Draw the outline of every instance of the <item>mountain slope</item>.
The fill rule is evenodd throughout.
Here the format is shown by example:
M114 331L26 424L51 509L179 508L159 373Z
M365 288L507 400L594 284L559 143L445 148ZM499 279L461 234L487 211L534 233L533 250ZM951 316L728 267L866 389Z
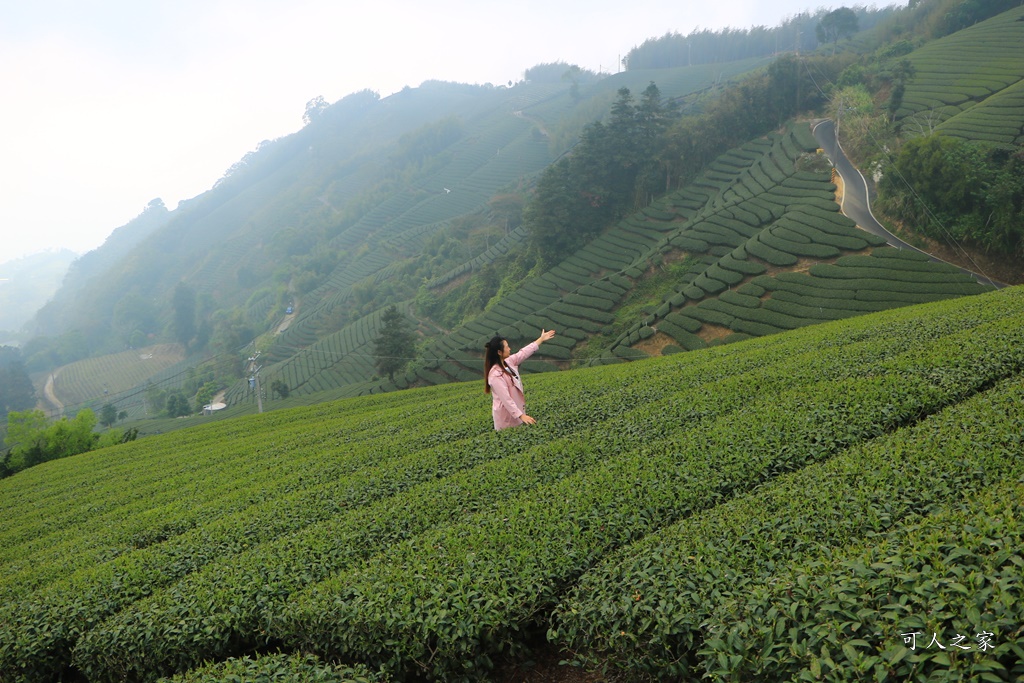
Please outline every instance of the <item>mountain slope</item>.
M913 72L907 83L901 106L895 113L904 129L913 132L928 132L932 130L970 140L986 141L1007 145L1020 145L1024 139L1024 109L1020 105L1021 84L1024 79L1024 61L1020 54L1020 46L1024 39L1024 9L1017 8L1003 13L926 45L908 55Z
M231 406L216 418L251 412L258 402L240 366L259 351L262 384L284 386L292 398L264 395L264 405L275 407L394 389L478 378L482 342L498 331L516 341L532 338L540 327L554 327L561 333L528 368L548 370L689 350L901 305L985 291L967 277L908 253L891 251L840 214L828 168L803 124L758 137L718 157L692 182L654 201L548 272L511 272L528 235L517 214L539 173L572 146L584 124L605 115L619 87L640 91L651 81L690 113L711 106L716 92L741 98L748 88L730 89L730 80L767 65L766 59L695 67L631 71L577 83L555 78L501 89L433 82L383 99L361 92L319 112L299 134L260 145L207 194L184 204L163 228L99 283L82 291L80 302L104 301L105 311L82 304L68 321L99 330L114 321L116 306L150 301L147 335L171 337L175 331L167 298L180 279L193 286L202 325L195 340L204 352L186 365L235 369L214 373ZM939 87L962 114L932 124L980 131L967 117L994 120L1013 133L1019 64L1012 39L1021 24L1013 10L905 54L911 65L899 117L906 132L919 115L939 114L926 94ZM394 303L416 327L422 343L409 353L410 369L393 383L378 378L373 351L381 310ZM112 398L135 418L146 415L142 386ZM162 388L194 390L183 367L159 379ZM994 75L978 59L956 59L987 45ZM143 431L170 429L182 422L151 423ZM892 47L898 58L913 46L905 40ZM988 127L976 139L1007 134Z

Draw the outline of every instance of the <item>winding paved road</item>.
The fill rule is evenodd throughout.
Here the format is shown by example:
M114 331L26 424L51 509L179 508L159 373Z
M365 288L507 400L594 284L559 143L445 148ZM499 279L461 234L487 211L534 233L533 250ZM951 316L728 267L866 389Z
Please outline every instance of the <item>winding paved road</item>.
M870 189L865 178L853 165L845 155L838 141L833 121L829 120L822 120L812 126L814 136L843 180L844 188L841 210L861 228L885 239L889 245L899 249L910 249L924 254L934 261L940 262L944 261L901 240L890 232L876 220L870 208ZM1008 285L960 267L961 271L974 277L978 282L1000 288Z

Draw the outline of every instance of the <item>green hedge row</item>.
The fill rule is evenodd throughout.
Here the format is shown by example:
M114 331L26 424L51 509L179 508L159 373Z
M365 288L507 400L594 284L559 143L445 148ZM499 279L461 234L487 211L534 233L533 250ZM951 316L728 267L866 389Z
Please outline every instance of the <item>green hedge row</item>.
M88 629L143 597L195 571L332 517L340 507L356 508L423 479L428 473L420 469L438 432L461 438L478 431L468 424L452 429L449 410L467 410L471 402L464 399L419 415L424 432L381 438L380 426L409 411L403 403L367 419L362 414L319 417L318 427L336 423L344 429L345 457L338 458L337 448L323 448L322 437L311 437L307 420L289 427L286 410L272 416L282 425L275 433L273 448L249 443L243 437L219 442L220 429L208 430L217 447L207 444L198 451L221 473L202 491L211 497L204 501L200 491L181 497L182 481L192 481L196 470L166 474L154 486L177 494L177 503L150 509L162 519L157 535L113 558L94 557L93 564L54 578L29 597L5 602L0 620L0 671L22 671L45 679L68 665L71 647ZM108 521L109 526L80 539L81 545L107 544L120 530ZM228 460L229 465L250 470L248 477L233 475L223 462L231 447L247 454L245 458ZM416 453L418 465L395 457L395 462L387 462L387 455ZM7 638L12 631L35 632L34 639L15 640ZM350 487L344 492L335 491L338 478L351 477ZM270 471L253 466L261 460L274 466ZM125 487L123 475L110 484ZM439 467L459 467L449 459ZM36 557L36 569L46 566ZM343 428L353 422L358 430ZM178 528L171 527L178 514Z
M703 515L692 517L619 553L588 573L559 606L548 638L593 667L604 666L632 678L696 679L702 676L731 680L800 680L825 648L837 663L857 637L887 655L871 663L882 680L905 679L911 671L896 674L888 667L906 657L898 633L922 629L924 623L913 623L946 602L927 589L918 598L919 610L898 610L869 602L919 593L915 586L835 590L858 573L839 551L837 560L814 564L807 561L828 557L831 548L857 547L865 540L879 548L861 570L880 562L875 571L906 571L906 565L885 557L891 546L880 541L891 530L904 537L916 530L902 526L948 509L965 508L979 524L1000 515L982 515L972 500L994 484L1024 475L1016 444L1007 439L1006 426L1024 418L1024 383L1018 377L910 427L847 451L831 460L783 477L752 494L735 499ZM1006 638L1020 624L1002 623L1003 653L1013 652ZM943 610L950 621L968 619L969 604L959 611ZM975 615L971 624L951 623L953 629L980 629L985 623ZM844 672L864 671L861 661L845 661ZM1002 501L1024 499L1001 487ZM855 658L868 655L862 642L854 647ZM963 548L979 547L977 538L965 541ZM949 668L933 660L936 674ZM797 565L780 576L779 567ZM877 621L906 620L902 625Z
M746 242L744 246L749 255L762 260L773 266L779 267L783 267L795 265L799 259L792 254L775 248L769 245L764 242L761 235Z
M391 680L387 675L370 671L362 666L351 667L326 663L313 655L275 653L253 658L246 656L203 666L162 681L162 683L242 683L253 682L300 683L386 683Z
M769 325L776 328L787 329L795 329L816 322L801 316L796 316L776 311L764 306L757 308L752 308L734 305L720 299L712 299L698 304L695 308L702 309L700 315L708 315L708 311L714 311L715 314L729 319L728 327L734 327L735 320L742 320Z
M811 275L827 279L839 279L888 280L893 282L908 283L923 285L939 284L956 285L960 284L969 285L977 283L969 274L935 269L910 270L897 267L889 268L879 268L867 266L850 266L835 264L815 264L809 270Z
M722 268L742 274L746 276L755 276L764 273L765 267L761 264L747 260L746 248L742 245L735 250L721 259L719 264Z
M688 307L683 311L676 311L667 315L665 319L686 331L692 333L698 332L701 327L701 322L685 314L691 309Z
M987 487L969 505L959 505L875 537L856 550L805 565L753 590L751 598L726 606L709 627L715 636L701 652L708 674L716 677L763 678L812 677L849 680L859 671L878 680L919 678L931 681L1016 681L1024 677L1024 649L1020 641L1021 547L1024 542L1024 483L1006 482ZM743 629L735 630L733 619L742 613Z
M800 296L798 301L788 300L781 296L774 296L764 301L763 310L782 314L807 321L812 323L827 320L836 320L860 315L869 312L885 310L895 305L890 303L876 302L868 304L861 302L862 308L841 308L836 306L837 299L826 299L810 300Z
M706 342L698 336L689 332L683 328L669 320L665 319L658 322L657 325L658 330L670 336L678 342L679 346L688 351L698 350L707 346Z
M699 430L700 438L687 438L685 433L662 444L649 434L643 457L618 459L463 522L436 530L302 594L271 628L275 638L326 656L358 661L405 676L418 675L447 680L477 675L492 666L494 656L520 644L523 632L539 627L572 580L607 552L684 514L703 513L727 497L753 489L776 476L827 459L849 447L914 422L1024 368L1024 328L1018 318L982 335L956 336L894 358L869 376L847 379L827 379L747 403L742 415L727 415ZM942 373L942 385L933 384L934 373Z
M749 308L758 308L761 304L761 300L757 297L740 293L734 290L730 290L722 293L718 298L722 301L734 305L743 306Z
M670 243L674 246L678 247L684 251L700 253L706 252L709 246L708 242L686 233L682 233L671 238Z
M800 257L823 259L833 258L840 255L839 250L835 247L823 244L807 243L790 240L779 233L783 230L777 227L773 228L758 235L758 240L764 244L778 251Z
M286 537L273 544L255 547L251 553L221 562L175 588L155 595L90 633L75 654L80 668L99 681L109 672L171 670L194 665L206 657L221 656L259 636L256 624L295 587L351 563L352 558L386 544L387 539L402 539L434 518L486 508L504 487L525 488L538 477L562 476L580 466L662 433L691 426L680 421L736 408L704 398L700 386L708 382L723 383L742 391L753 391L752 384L765 388L817 375L819 371L790 366L782 376L764 375L772 350L753 350L740 359L707 358L667 374L655 367L607 377L602 383L588 382L576 392L560 391L548 411L560 417L543 430L528 430L502 435L503 447L496 447L494 433L480 435L458 453L460 459L471 458L483 464L459 474L457 462L445 462L446 478L437 478L437 465L423 464L424 483L403 496L404 505L385 498L364 511L353 510L300 536ZM652 412L649 406L658 399L658 410ZM624 411L634 411L634 418L624 418ZM530 391L535 398L539 389L535 384ZM149 639L155 628L161 637ZM450 448L460 442L443 441ZM686 395L668 398L682 390Z
M857 251L865 249L869 246L869 241L860 235L839 235L824 231L816 227L812 227L796 221L783 223L784 218L779 222L789 230L810 241L848 251Z
M589 382L586 402L575 395L556 396L548 408L560 417L544 431L517 432L519 446L493 447L494 434L485 429L455 452L460 439L436 439L447 432L425 424L423 437L437 440L437 451L452 454L442 463L413 457L395 464L415 468L421 483L402 494L405 504L396 506L386 493L398 493L384 480L384 488L368 497L372 504L364 510L349 507L328 496L325 502L339 510L334 519L273 543L257 545L236 558L224 558L173 589L159 592L100 627L77 649L81 667L98 677L103 665L91 661L93 656L139 671L172 670L194 665L204 658L229 654L243 640L255 647L259 638L254 620L263 619L267 609L297 587L350 564L368 551L406 537L441 517L449 517L500 498L500 491L528 487L537 477L562 476L576 465L599 457L600 448L574 454L570 463L549 452L517 466L533 475L498 476L493 470L513 466L514 455L543 443L546 449L561 436L587 446L586 437L575 433L581 429L588 434L590 421L595 415L610 420L659 396L679 390L678 377L660 377L652 371L611 378L603 386ZM710 376L699 363L685 370L695 378L724 378L758 363L717 366ZM107 654L111 637L126 644ZM158 642L146 640L156 627L162 634ZM452 406L449 402L440 407L450 422ZM421 417L414 411L407 419L414 421ZM670 401L665 410L680 410ZM179 624L183 614L194 615Z

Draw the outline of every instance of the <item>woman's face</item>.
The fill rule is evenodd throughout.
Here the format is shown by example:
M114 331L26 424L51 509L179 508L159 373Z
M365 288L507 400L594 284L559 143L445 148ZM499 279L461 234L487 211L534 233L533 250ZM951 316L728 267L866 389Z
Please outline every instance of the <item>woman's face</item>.
M509 345L507 340L503 340L503 348L499 351L499 355L502 360L505 360L511 353Z

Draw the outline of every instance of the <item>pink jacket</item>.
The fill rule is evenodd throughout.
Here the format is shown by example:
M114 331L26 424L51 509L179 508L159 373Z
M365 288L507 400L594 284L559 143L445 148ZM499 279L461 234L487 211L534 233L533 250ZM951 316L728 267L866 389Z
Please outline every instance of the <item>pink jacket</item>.
M505 362L513 371L514 375L504 372L499 365L492 366L488 374L488 384L491 388L492 402L492 414L495 430L500 430L505 428L522 424L521 416L525 413L525 398L519 372L518 366L533 354L540 347L536 342L532 342L516 353L509 356Z

